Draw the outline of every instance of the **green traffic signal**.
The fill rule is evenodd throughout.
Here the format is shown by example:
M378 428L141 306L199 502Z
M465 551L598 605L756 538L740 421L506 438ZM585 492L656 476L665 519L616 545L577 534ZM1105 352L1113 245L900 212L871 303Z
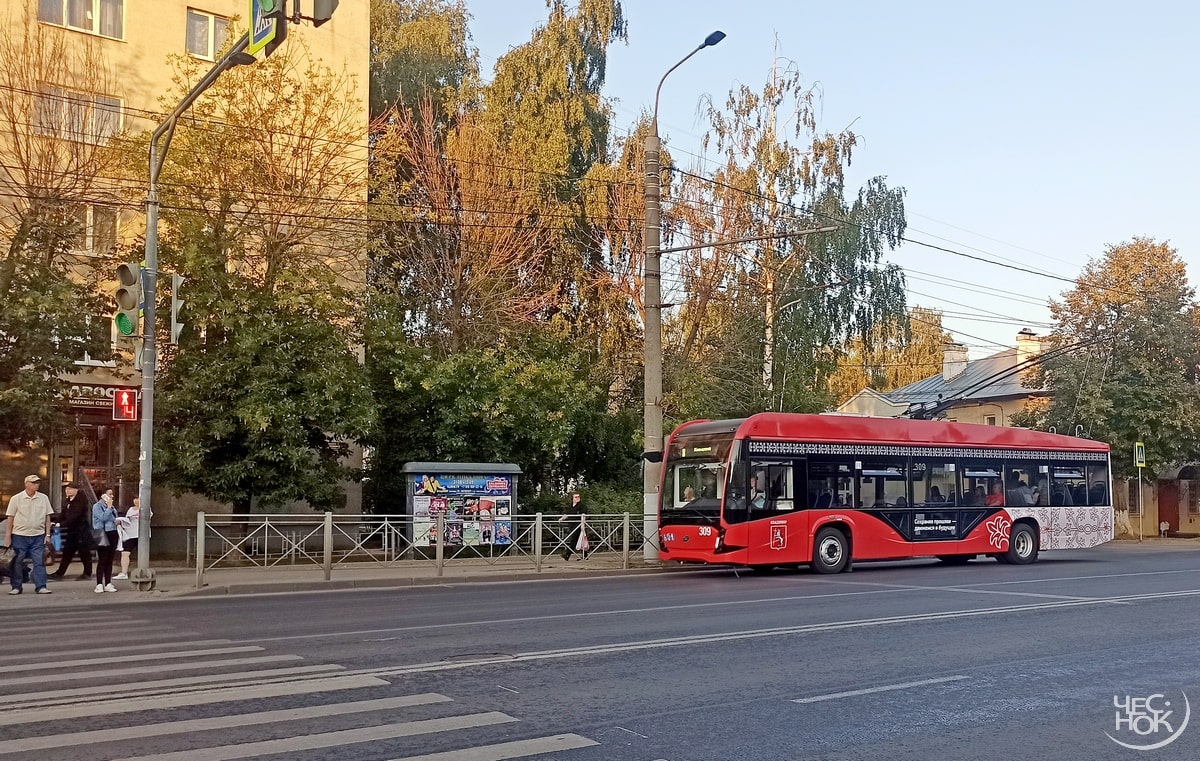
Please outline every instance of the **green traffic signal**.
M140 264L135 262L121 264L117 269L115 274L118 282L118 288L115 295L118 311L115 318L115 323L120 334L124 336L131 336L137 332L142 304L142 276Z
M260 9L263 15L266 15L274 13L279 9L279 0L259 0Z

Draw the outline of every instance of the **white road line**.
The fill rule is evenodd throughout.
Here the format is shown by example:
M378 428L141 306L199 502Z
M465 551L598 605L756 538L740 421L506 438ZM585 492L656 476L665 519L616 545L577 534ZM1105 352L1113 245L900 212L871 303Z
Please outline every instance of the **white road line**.
M562 734L551 736L496 744L397 759L392 761L501 761L554 752L565 751L599 745L596 741L574 734Z
M285 677L309 676L330 671L345 671L343 666L331 664L220 674L210 674L134 683L121 683L120 688L124 694L142 694L153 689L166 689L174 693L185 687L225 682L231 685L248 680L257 680L275 677ZM0 706L15 705L23 707L37 701L48 703L77 703L82 696L101 695L111 698L115 689L114 684L104 684L99 686L62 688L29 693L12 694L0 696Z
M27 641L31 640L41 645L41 652L45 652L45 639L48 632L53 632L53 642L56 647L93 646L97 644L97 629L95 625L90 629L67 633L60 633L52 624L22 632L14 631L9 635L9 629L5 627L5 637L11 636L16 640L23 638ZM135 631L140 638L164 638L179 637L179 632L165 625L140 627L133 624L128 631ZM17 652L22 649L26 651L38 651L36 647L14 648L5 647L5 653ZM106 635L111 624L106 620L104 623ZM118 631L114 626L113 631Z
M167 641L151 643L142 642L120 645L121 652L130 652L170 648L194 648L213 647L232 644L230 640L224 639L216 640L186 641L183 642ZM47 654L47 645L42 641L35 647L31 647L29 652L18 654L9 654L16 652L5 643L5 654L0 656L0 673L8 670L3 664L11 662L19 662L28 659L33 652L44 658ZM103 648L89 650L70 648L71 655L88 655L95 654L112 655L113 645L108 645ZM54 649L58 650L61 646L56 638L54 644ZM138 631L138 636L142 637L142 632Z
M1099 605L1200 596L1200 589L1175 592L1120 596L1096 599L1059 601L991 608L969 609L772 628L617 643L521 653L488 658L470 659L448 662L442 661L391 668L381 668L355 672L383 676L476 668L482 665L504 664L645 650L782 636L823 633L852 629L912 623L918 623Z
M257 646L242 646L208 649L179 651L134 655L126 654L124 646L113 645L103 652L107 658L118 657L122 663L130 662L190 658L195 658L251 652L262 652L264 648ZM96 657L77 660L53 660L36 663L16 664L3 667L5 673L55 670L96 664ZM119 652L119 657L113 654Z
M230 761L271 754L289 753L433 733L482 727L518 721L498 711L384 725L372 727L298 736L291 738L254 742L119 759L114 761Z
M107 669L91 671L78 671L69 676L70 682L81 682L101 678L120 677L138 674L149 674L173 671L211 669L231 667L235 668L257 664L273 663L302 660L302 655L270 655L250 658L215 660L195 663L180 663L138 667ZM42 674L0 680L0 688L28 684L44 683L49 676ZM118 658L115 653L111 663L118 663Z
M97 630L95 622L80 621L78 614L71 619L21 622L5 627L6 632L10 630L18 634L53 631L57 640L58 635L68 636L85 636L90 634L94 637ZM136 620L111 620L105 617L104 622L106 627L110 625L116 630L130 630L139 632L147 628L162 627L166 625L154 621Z
M82 747L87 745L138 738L160 737L170 735L315 719L331 716L389 710L450 701L448 697L433 693L258 712L98 730L86 731L5 741L0 746L0 755L76 745Z
M94 703L74 703L65 706L22 709L7 709L0 712L0 726L35 723L93 717L102 710L104 716L126 713L238 701L253 700L375 687L391 685L388 681L368 676L333 676L320 681L290 682L263 685L226 688L197 692L150 697L122 698L118 701L111 700L111 690L101 698L105 701L101 710Z
M957 675L944 677L875 687L816 696L792 700L791 702L802 704L813 703L843 698L882 692L906 689L929 685L968 679L966 675Z
M872 587L876 589L718 601L709 601L671 605L520 617L463 621L448 623L323 633L249 638L243 641L266 642L350 637L460 628L474 629L506 624L579 619L593 617L647 613L663 613L675 611L734 606L773 605L789 602L800 602L833 598L888 594L906 591L922 591L927 588L913 585L888 585L878 582L853 581L830 577L804 577L804 583ZM1126 577L1167 575L1200 572L1200 569L1177 570L1053 578L979 582L975 584L959 584L954 587L965 589L976 587L1105 579Z

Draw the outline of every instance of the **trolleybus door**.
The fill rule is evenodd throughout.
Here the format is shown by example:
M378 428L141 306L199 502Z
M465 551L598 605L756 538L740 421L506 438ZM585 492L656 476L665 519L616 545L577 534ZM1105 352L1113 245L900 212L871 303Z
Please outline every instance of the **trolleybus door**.
M806 509L805 464L803 460L779 459L754 459L750 462L748 492L748 562L753 565L767 565L807 562L806 548L808 534L809 514Z

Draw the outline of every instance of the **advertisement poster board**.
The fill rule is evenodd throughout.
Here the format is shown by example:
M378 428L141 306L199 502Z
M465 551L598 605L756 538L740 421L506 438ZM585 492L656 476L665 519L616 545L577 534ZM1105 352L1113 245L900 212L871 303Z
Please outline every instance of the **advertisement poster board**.
M413 546L435 546L437 542L435 525L439 515L444 519L443 540L446 547L501 545L511 544L514 480L513 476L496 473L462 474L422 472L412 477Z

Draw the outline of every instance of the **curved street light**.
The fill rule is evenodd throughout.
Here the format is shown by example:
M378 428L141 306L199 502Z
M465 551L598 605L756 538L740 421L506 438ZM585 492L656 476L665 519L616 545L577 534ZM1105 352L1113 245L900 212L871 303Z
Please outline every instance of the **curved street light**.
M650 135L645 140L644 166L646 175L645 199L644 253L645 259L644 292L645 327L644 340L644 415L643 512L644 560L657 560L657 494L662 455L662 368L660 238L660 142L657 123L659 96L663 83L669 74L702 49L718 44L726 36L724 32L714 31L699 45L669 69L660 80L656 89Z

